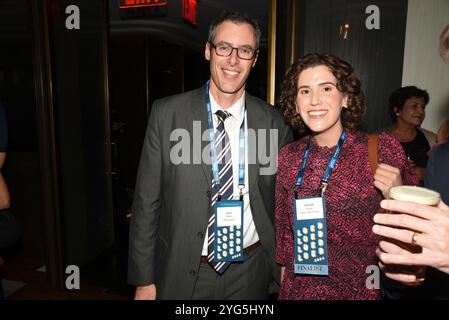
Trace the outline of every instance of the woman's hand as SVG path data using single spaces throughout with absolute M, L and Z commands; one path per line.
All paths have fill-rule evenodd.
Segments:
M 374 176 L 374 183 L 375 187 L 379 189 L 382 193 L 384 198 L 389 198 L 389 190 L 393 187 L 402 185 L 401 173 L 399 169 L 385 164 L 379 164 Z

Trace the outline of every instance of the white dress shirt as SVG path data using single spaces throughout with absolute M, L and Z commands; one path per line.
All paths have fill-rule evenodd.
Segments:
M 239 150 L 240 128 L 242 122 L 244 118 L 246 120 L 245 105 L 245 92 L 242 96 L 234 105 L 226 109 L 222 109 L 214 99 L 211 93 L 209 93 L 211 105 L 211 109 L 213 114 L 213 121 L 214 129 L 215 131 L 218 125 L 218 120 L 215 112 L 219 110 L 225 111 L 231 114 L 224 122 L 225 130 L 229 137 L 231 146 L 233 177 L 234 200 L 239 199 L 239 190 L 238 186 L 239 182 Z M 245 135 L 245 186 L 242 190 L 243 194 L 244 207 L 243 228 L 243 247 L 246 248 L 259 241 L 259 238 L 256 230 L 251 211 L 249 194 L 248 161 L 248 149 L 247 138 Z M 207 241 L 208 237 L 208 232 L 207 230 L 203 246 L 202 255 L 207 257 L 208 249 Z M 245 122 L 245 133 L 247 133 L 247 121 Z

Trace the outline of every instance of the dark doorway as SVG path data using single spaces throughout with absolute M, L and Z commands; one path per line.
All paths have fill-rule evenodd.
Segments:
M 42 266 L 45 262 L 45 247 L 42 203 L 40 190 L 41 180 L 39 169 L 39 153 L 37 141 L 35 89 L 33 63 L 33 50 L 31 8 L 29 1 L 23 0 L 0 2 L 0 100 L 4 107 L 8 126 L 8 145 L 5 165 L 1 170 L 8 185 L 11 197 L 11 205 L 9 209 L 19 220 L 22 230 L 22 241 L 0 254 L 7 261 L 17 259 L 33 260 Z
M 127 35 L 111 35 L 109 39 L 109 66 L 110 100 L 113 182 L 113 197 L 116 241 L 116 249 L 119 256 L 119 263 L 122 267 L 117 275 L 117 281 L 122 284 L 122 288 L 126 287 L 126 275 L 129 223 L 133 193 L 141 151 L 151 106 L 154 100 L 201 86 L 206 80 L 208 69 L 201 52 L 197 52 L 191 49 L 144 34 L 131 34 Z

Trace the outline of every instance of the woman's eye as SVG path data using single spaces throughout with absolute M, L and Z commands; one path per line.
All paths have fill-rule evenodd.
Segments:
M 325 91 L 323 92 L 331 92 L 332 91 L 332 87 L 328 86 L 326 88 L 325 86 L 323 90 Z
M 305 95 L 309 93 L 309 90 L 305 89 L 301 90 L 300 89 L 300 94 L 303 95 Z

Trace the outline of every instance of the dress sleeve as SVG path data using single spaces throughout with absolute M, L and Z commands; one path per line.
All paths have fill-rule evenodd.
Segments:
M 379 134 L 378 143 L 378 153 L 379 163 L 383 163 L 400 169 L 402 181 L 404 185 L 420 185 L 419 180 L 415 174 L 413 168 L 407 159 L 404 151 L 400 143 L 391 133 L 387 132 L 383 132 Z
M 276 178 L 275 197 L 275 217 L 276 239 L 276 262 L 284 267 L 290 263 L 292 254 L 290 249 L 293 245 L 293 234 L 289 220 L 289 197 L 288 190 L 285 189 L 284 184 L 286 170 L 290 170 L 287 164 L 287 160 L 285 156 L 288 152 L 288 145 L 279 151 L 278 162 L 278 169 Z

